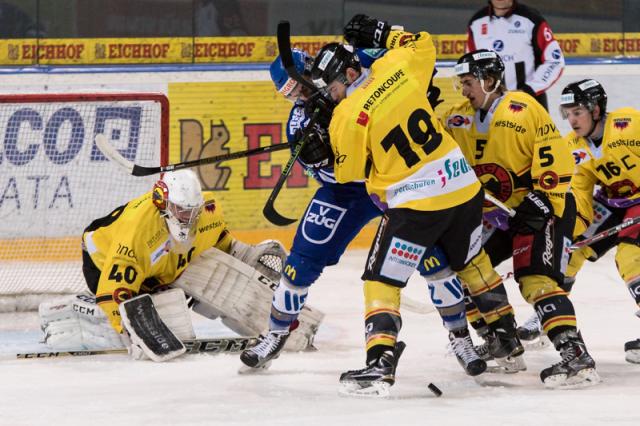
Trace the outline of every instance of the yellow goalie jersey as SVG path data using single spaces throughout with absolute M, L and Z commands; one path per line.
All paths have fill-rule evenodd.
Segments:
M 358 81 L 351 85 L 349 96 L 340 102 L 334 111 L 330 126 L 330 137 L 335 156 L 335 174 L 337 181 L 342 183 L 366 179 L 367 190 L 374 199 L 391 208 L 407 208 L 430 211 L 449 208 L 471 199 L 480 189 L 480 185 L 456 143 L 444 130 L 434 113 L 427 99 L 426 94 L 435 64 L 436 51 L 431 36 L 425 32 L 414 34 L 392 30 L 386 45 L 391 50 L 373 64 L 369 74 L 364 73 Z
M 600 186 L 609 202 L 613 206 L 623 206 L 631 204 L 632 200 L 640 199 L 640 130 L 640 111 L 632 108 L 622 108 L 607 114 L 605 122 L 603 137 L 600 147 L 596 147 L 588 142 L 586 138 L 580 137 L 573 131 L 566 136 L 565 140 L 573 153 L 576 164 L 576 172 L 572 181 L 572 185 L 578 204 L 579 213 L 589 224 L 593 219 L 592 195 L 596 184 Z
M 480 121 L 480 113 L 475 111 L 468 100 L 448 110 L 443 116 L 445 126 L 458 143 L 486 190 L 508 206 L 513 208 L 519 205 L 526 194 L 532 190 L 538 190 L 544 193 L 553 205 L 555 215 L 562 216 L 564 211 L 565 197 L 570 188 L 571 179 L 574 168 L 574 163 L 572 155 L 548 113 L 534 98 L 522 92 L 507 92 L 504 96 L 494 102 L 483 122 Z
M 179 249 L 174 247 L 164 219 L 152 201 L 152 193 L 150 192 L 116 209 L 109 215 L 95 221 L 88 227 L 83 236 L 84 246 L 96 266 L 101 272 L 96 293 L 96 300 L 118 332 L 122 331 L 121 321 L 118 310 L 118 304 L 142 292 L 149 292 L 151 289 L 170 284 L 179 276 L 191 260 L 198 256 L 202 251 L 214 246 L 228 253 L 232 239 L 226 227 L 220 207 L 215 204 L 211 193 L 204 192 L 205 205 L 197 223 L 196 233 L 190 248 Z

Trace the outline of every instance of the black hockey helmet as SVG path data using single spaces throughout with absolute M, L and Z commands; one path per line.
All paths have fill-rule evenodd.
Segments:
M 360 72 L 361 67 L 359 59 L 352 46 L 334 42 L 324 46 L 317 55 L 313 64 L 311 75 L 313 83 L 320 89 L 324 88 L 332 82 L 338 80 L 343 83 L 347 84 L 345 73 L 347 68 L 352 68 Z
M 569 84 L 563 89 L 560 100 L 560 109 L 577 106 L 583 106 L 592 112 L 597 104 L 600 108 L 600 113 L 602 117 L 606 111 L 607 96 L 603 86 L 597 81 L 593 79 L 587 79 L 575 82 Z
M 454 69 L 455 75 L 460 76 L 467 74 L 471 74 L 479 80 L 485 80 L 487 76 L 493 77 L 496 81 L 499 80 L 504 83 L 504 75 L 505 67 L 499 55 L 494 51 L 486 49 L 479 49 L 465 54 L 459 58 Z

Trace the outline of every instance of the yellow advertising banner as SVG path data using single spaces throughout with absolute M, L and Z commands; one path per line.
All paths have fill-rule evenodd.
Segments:
M 275 91 L 272 82 L 233 82 L 229 83 L 170 83 L 169 88 L 170 112 L 170 151 L 169 159 L 171 163 L 218 155 L 286 142 L 285 126 L 292 104 Z M 290 246 L 298 222 L 285 228 L 272 225 L 263 217 L 262 210 L 285 165 L 290 157 L 289 149 L 273 153 L 264 153 L 245 158 L 199 167 L 197 171 L 205 189 L 216 192 L 216 199 L 220 204 L 230 228 L 234 234 L 250 242 L 256 242 L 268 238 L 275 238 Z M 276 210 L 285 217 L 300 219 L 306 207 L 318 186 L 314 179 L 306 175 L 302 167 L 296 164 L 275 202 Z M 374 225 L 368 227 L 352 247 L 368 248 L 375 229 Z
M 256 63 L 272 61 L 278 53 L 276 37 L 183 37 L 181 38 L 113 38 L 91 39 L 9 39 L 0 40 L 0 65 L 83 65 L 124 64 L 211 63 Z M 592 33 L 590 34 L 555 34 L 566 57 L 640 57 L 640 33 Z M 465 52 L 466 35 L 458 34 L 434 35 L 439 60 L 455 60 Z M 341 40 L 341 36 L 292 36 L 292 46 L 303 49 L 314 56 L 325 43 Z
M 134 64 L 199 63 L 219 63 L 270 62 L 278 55 L 276 37 L 200 37 L 194 38 L 113 38 L 91 39 L 30 39 L 0 40 L 0 65 L 71 65 Z M 303 49 L 314 55 L 327 43 L 340 40 L 338 36 L 328 36 L 312 37 L 292 37 L 292 46 Z

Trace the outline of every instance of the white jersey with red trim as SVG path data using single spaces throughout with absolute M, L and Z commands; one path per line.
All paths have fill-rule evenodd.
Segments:
M 505 64 L 505 73 L 506 85 L 509 90 L 520 89 L 525 83 L 538 95 L 546 91 L 561 75 L 565 65 L 563 53 L 548 24 L 537 11 L 514 1 L 514 7 L 503 17 L 494 16 L 491 6 L 485 7 L 479 11 L 471 18 L 468 27 L 467 52 L 479 49 L 489 49 L 497 52 Z

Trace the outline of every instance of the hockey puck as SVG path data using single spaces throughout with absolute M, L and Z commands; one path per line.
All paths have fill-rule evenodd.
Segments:
M 429 383 L 428 386 L 429 390 L 438 397 L 442 396 L 442 392 L 437 386 L 432 383 Z

